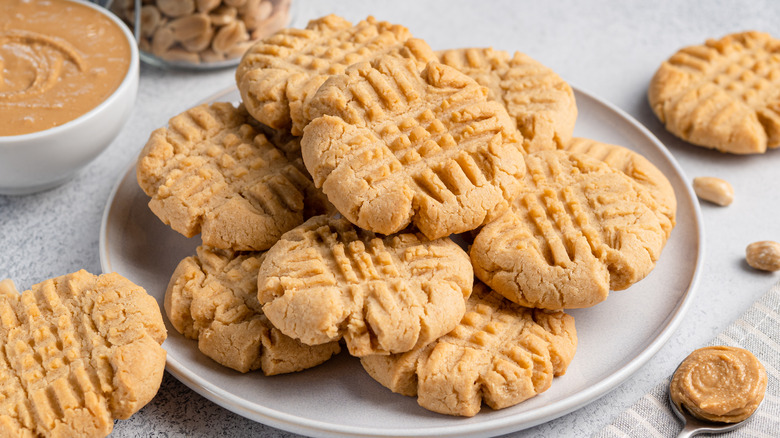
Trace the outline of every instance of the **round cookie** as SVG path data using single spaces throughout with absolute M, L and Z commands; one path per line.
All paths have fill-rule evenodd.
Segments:
M 164 222 L 183 235 L 190 237 L 200 233 L 204 244 L 217 248 L 237 250 L 264 250 L 273 245 L 283 233 L 303 222 L 305 203 L 317 205 L 307 200 L 317 193 L 309 176 L 284 157 L 295 152 L 280 150 L 261 133 L 262 127 L 241 107 L 235 108 L 231 103 L 215 103 L 195 107 L 171 119 L 168 127 L 155 130 L 139 156 L 137 164 L 137 180 L 144 192 L 151 197 L 149 208 Z
M 161 345 L 166 337 L 166 331 L 157 302 L 141 288 L 118 274 L 113 273 L 97 276 L 81 271 L 44 281 L 19 294 L 9 279 L 0 283 L 0 359 L 0 436 L 105 437 L 112 431 L 115 419 L 127 419 L 150 401 L 157 393 L 164 373 L 166 354 Z
M 543 150 L 562 149 L 572 136 L 577 116 L 577 110 L 574 93 L 570 85 L 564 81 L 553 71 L 527 55 L 517 52 L 510 57 L 509 53 L 491 48 L 470 48 L 449 50 L 437 52 L 440 62 L 455 68 L 473 78 L 480 84 L 488 88 L 488 98 L 503 104 L 523 135 L 524 149 L 528 152 Z
M 573 317 L 563 312 L 526 308 L 510 302 L 492 291 L 483 284 L 477 283 L 466 305 L 467 310 L 459 324 L 449 333 L 427 345 L 420 346 L 408 352 L 386 356 L 374 355 L 361 358 L 361 363 L 368 373 L 382 385 L 400 394 L 417 397 L 420 405 L 429 410 L 447 415 L 474 416 L 479 412 L 483 402 L 495 410 L 515 405 L 549 389 L 554 376 L 562 376 L 575 355 L 577 344 L 577 334 Z
M 718 40 L 710 39 L 705 44 L 692 46 L 681 49 L 661 65 L 651 80 L 648 91 L 648 99 L 654 113 L 671 133 L 695 145 L 735 154 L 763 153 L 769 148 L 777 148 L 780 144 L 780 41 L 765 33 L 751 31 L 728 35 Z
M 242 372 L 247 372 L 261 368 L 266 376 L 299 371 L 321 364 L 340 351 L 338 341 L 315 346 L 308 346 L 286 336 L 276 329 L 265 316 L 257 299 L 257 274 L 261 264 L 263 253 L 253 252 L 240 253 L 199 246 L 196 255 L 185 258 L 179 263 L 170 280 L 165 297 L 165 309 L 168 317 L 175 329 L 189 338 L 198 340 L 199 350 L 220 364 Z
M 421 72 L 414 61 L 387 56 L 353 65 L 344 74 L 334 76 L 322 85 L 310 102 L 308 110 L 313 119 L 305 129 L 301 144 L 304 162 L 315 182 L 341 214 L 359 227 L 382 234 L 393 234 L 413 222 L 429 240 L 474 229 L 496 217 L 505 210 L 520 188 L 519 180 L 523 174 L 522 139 L 512 120 L 499 103 L 487 100 L 486 89 L 464 74 L 432 60 Z
M 481 229 L 470 250 L 476 276 L 489 286 L 509 299 L 524 306 L 548 309 L 560 309 L 590 307 L 606 299 L 610 289 L 621 290 L 642 279 L 652 270 L 666 242 L 666 234 L 656 202 L 647 189 L 621 172 L 594 158 L 583 154 L 558 150 L 537 152 L 526 156 L 527 173 L 524 182 L 524 188 L 507 213 Z
M 587 154 L 604 162 L 610 166 L 622 172 L 645 187 L 658 205 L 659 219 L 666 233 L 667 240 L 676 223 L 676 198 L 672 185 L 663 173 L 641 154 L 621 146 L 604 143 L 589 139 L 577 137 L 570 140 L 565 146 L 565 150 Z
M 329 15 L 309 22 L 305 29 L 284 29 L 254 44 L 243 56 L 235 74 L 237 84 L 248 111 L 259 121 L 274 128 L 290 130 L 295 135 L 300 135 L 308 119 L 304 112 L 304 104 L 330 75 L 342 73 L 348 65 L 388 53 L 420 60 L 424 63 L 436 57 L 424 41 L 412 38 L 407 28 L 369 17 L 354 25 L 342 18 L 334 15 Z
M 258 274 L 258 298 L 268 319 L 283 333 L 312 346 L 344 339 L 350 353 L 355 356 L 404 352 L 418 345 L 425 344 L 450 331 L 459 321 L 465 310 L 465 302 L 472 290 L 473 274 L 468 256 L 460 247 L 448 238 L 430 241 L 418 234 L 405 233 L 382 238 L 355 227 L 344 218 L 317 216 L 285 234 L 267 253 Z

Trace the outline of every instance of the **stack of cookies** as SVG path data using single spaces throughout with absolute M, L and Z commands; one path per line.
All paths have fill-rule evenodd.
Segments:
M 488 49 L 464 49 L 436 52 L 402 26 L 369 18 L 356 24 L 332 15 L 311 21 L 305 29 L 285 29 L 252 46 L 235 72 L 242 104 L 217 103 L 191 108 L 154 132 L 137 161 L 138 184 L 151 197 L 150 208 L 160 219 L 185 236 L 201 235 L 202 245 L 176 268 L 166 292 L 165 310 L 173 326 L 215 361 L 242 372 L 260 369 L 267 375 L 298 371 L 320 364 L 344 348 L 381 384 L 396 392 L 416 397 L 423 408 L 450 415 L 474 416 L 484 403 L 494 409 L 512 406 L 546 390 L 572 361 L 578 342 L 573 318 L 563 310 L 593 306 L 607 298 L 609 290 L 625 289 L 651 272 L 675 223 L 675 197 L 669 181 L 647 159 L 625 148 L 572 137 L 577 111 L 572 89 L 558 75 L 529 57 Z

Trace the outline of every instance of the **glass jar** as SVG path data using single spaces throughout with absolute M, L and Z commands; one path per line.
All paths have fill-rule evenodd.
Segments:
M 150 64 L 165 67 L 177 67 L 210 69 L 237 65 L 244 52 L 255 42 L 287 26 L 290 22 L 290 12 L 291 0 L 115 0 L 110 8 L 135 31 L 142 60 Z

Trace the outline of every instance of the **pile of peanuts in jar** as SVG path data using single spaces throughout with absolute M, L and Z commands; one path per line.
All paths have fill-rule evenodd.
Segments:
M 237 61 L 252 43 L 288 26 L 290 18 L 290 0 L 141 0 L 139 49 L 164 63 L 196 65 L 222 63 L 231 60 Z M 133 28 L 135 22 L 135 0 L 122 0 L 114 3 L 113 11 Z

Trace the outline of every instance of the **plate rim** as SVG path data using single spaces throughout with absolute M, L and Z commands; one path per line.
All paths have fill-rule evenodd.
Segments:
M 190 371 L 179 360 L 166 355 L 166 370 L 178 380 L 197 393 L 218 405 L 248 419 L 294 433 L 336 437 L 351 436 L 391 436 L 395 437 L 428 436 L 494 435 L 526 429 L 565 415 L 597 400 L 616 388 L 633 375 L 655 355 L 668 341 L 677 329 L 694 300 L 701 277 L 705 251 L 704 226 L 700 207 L 692 188 L 689 184 L 683 184 L 683 188 L 694 213 L 692 220 L 696 228 L 696 256 L 693 272 L 682 300 L 656 337 L 639 353 L 607 377 L 592 386 L 552 403 L 518 415 L 459 425 L 433 426 L 420 429 L 374 429 L 363 426 L 355 426 L 327 423 L 284 412 L 243 399 L 211 383 Z M 605 107 L 636 129 L 654 145 L 684 182 L 688 180 L 686 174 L 669 150 L 650 130 L 628 113 L 611 103 L 570 83 L 575 96 L 581 95 Z M 115 183 L 107 199 L 101 222 L 99 240 L 99 256 L 102 273 L 112 272 L 107 246 L 108 219 L 117 193 L 125 180 L 136 167 L 136 159 L 133 159 Z M 238 90 L 234 85 L 215 93 L 199 102 L 215 101 Z M 517 421 L 519 417 L 526 420 Z

